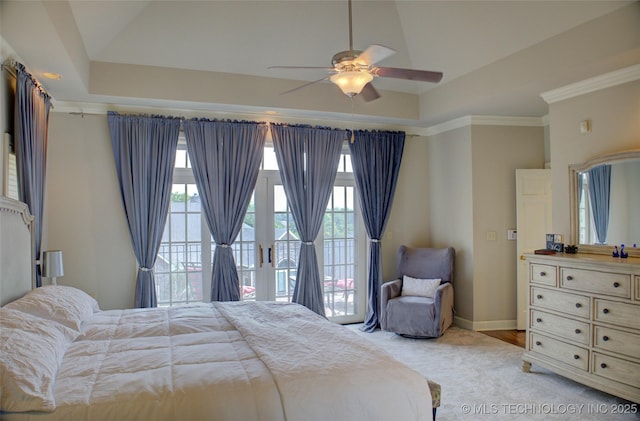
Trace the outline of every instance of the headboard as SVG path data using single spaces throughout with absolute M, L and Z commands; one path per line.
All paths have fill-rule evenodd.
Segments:
M 3 305 L 22 296 L 35 286 L 35 267 L 33 257 L 34 243 L 33 228 L 33 218 L 30 214 L 26 204 L 7 197 L 0 197 L 0 305 Z

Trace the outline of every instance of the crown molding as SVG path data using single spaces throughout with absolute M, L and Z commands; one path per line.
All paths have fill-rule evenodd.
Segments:
M 541 97 L 549 104 L 568 99 L 625 83 L 640 79 L 640 64 L 638 64 L 601 75 L 578 82 L 556 89 L 542 93 Z
M 483 126 L 510 126 L 533 127 L 540 127 L 544 126 L 544 117 L 522 117 L 470 115 L 451 120 L 429 127 L 425 131 L 425 136 L 432 136 L 455 129 L 476 125 Z

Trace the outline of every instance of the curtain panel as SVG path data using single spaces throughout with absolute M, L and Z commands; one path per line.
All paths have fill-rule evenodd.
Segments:
M 39 259 L 41 252 L 42 229 L 47 148 L 48 140 L 48 121 L 51 104 L 51 98 L 34 78 L 26 70 L 23 64 L 16 63 L 15 127 L 14 133 L 17 162 L 19 198 L 27 204 L 31 213 L 34 217 L 34 225 L 35 247 L 34 253 L 35 259 Z M 36 277 L 36 286 L 40 287 L 42 283 L 40 267 L 34 261 Z
M 593 219 L 598 243 L 605 244 L 607 236 L 610 206 L 611 165 L 601 165 L 588 171 L 588 187 Z
M 263 155 L 268 125 L 264 123 L 249 122 L 220 121 L 201 119 L 194 119 L 183 122 L 188 152 L 206 220 L 216 245 L 212 264 L 211 301 L 239 301 L 241 297 L 239 280 L 232 245 L 239 233 L 255 187 Z
M 314 243 L 323 222 L 327 204 L 333 188 L 343 144 L 346 138 L 347 132 L 343 130 L 303 126 L 272 125 L 271 130 L 278 166 L 289 206 L 300 235 L 302 244 L 298 260 L 296 280 L 292 301 L 303 305 L 321 315 L 325 316 L 323 293 L 323 284 L 320 279 L 317 256 Z
M 353 135 L 353 141 L 349 144 L 353 168 L 365 227 L 370 241 L 369 262 L 367 282 L 368 294 L 368 308 L 363 331 L 370 332 L 375 330 L 379 323 L 379 291 L 382 279 L 381 241 L 391 209 L 401 163 L 405 140 L 405 132 L 357 131 Z
M 137 274 L 135 292 L 135 306 L 139 308 L 157 306 L 155 283 L 153 270 L 159 249 L 168 213 L 177 145 L 181 119 L 172 117 L 120 115 L 114 112 L 108 112 L 108 119 L 116 170 L 123 204 L 134 252 L 139 266 Z

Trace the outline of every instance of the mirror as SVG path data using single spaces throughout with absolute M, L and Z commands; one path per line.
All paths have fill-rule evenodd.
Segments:
M 585 163 L 570 166 L 571 244 L 577 244 L 580 252 L 600 254 L 611 254 L 615 246 L 625 245 L 625 251 L 631 256 L 640 257 L 640 149 L 595 158 Z

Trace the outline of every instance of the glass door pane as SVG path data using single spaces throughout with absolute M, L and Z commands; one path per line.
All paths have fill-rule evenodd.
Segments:
M 202 225 L 200 199 L 195 184 L 180 183 L 173 185 L 169 213 L 159 251 L 154 268 L 156 287 L 156 292 L 159 305 L 173 305 L 192 302 L 202 301 L 203 297 L 202 282 L 203 273 L 202 250 Z
M 274 184 L 272 188 L 273 194 L 273 236 L 272 249 L 269 257 L 271 265 L 275 268 L 275 301 L 291 301 L 295 286 L 299 252 L 301 245 L 300 236 L 289 208 L 283 186 L 279 184 Z
M 243 225 L 233 245 L 234 256 L 240 284 L 241 300 L 256 301 L 256 263 L 257 259 L 256 248 L 256 216 L 255 193 L 251 199 L 247 212 L 245 216 Z
M 358 279 L 358 261 L 356 233 L 356 223 L 354 201 L 355 189 L 351 186 L 334 186 L 332 195 L 328 204 L 324 219 L 323 244 L 323 261 L 325 304 L 325 312 L 327 317 L 333 317 L 352 316 L 358 314 L 360 301 L 358 296 L 360 289 Z

